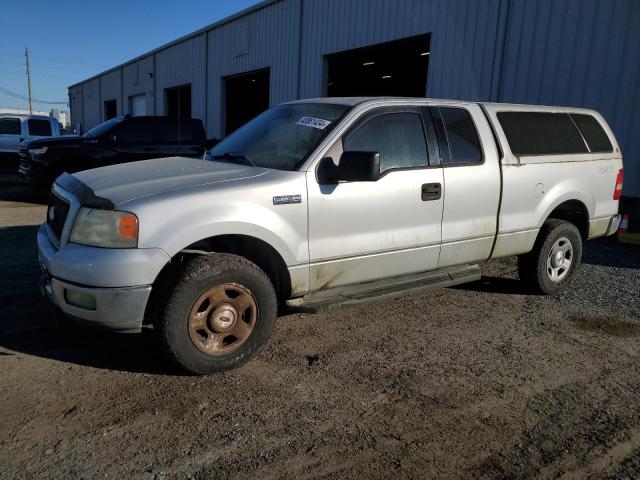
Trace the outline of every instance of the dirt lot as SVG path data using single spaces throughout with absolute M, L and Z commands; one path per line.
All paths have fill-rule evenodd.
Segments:
M 0 478 L 458 478 L 517 478 L 544 477 L 640 478 L 640 250 L 605 241 L 587 244 L 583 266 L 570 291 L 556 298 L 531 295 L 517 282 L 513 260 L 484 264 L 482 282 L 321 315 L 295 314 L 280 318 L 275 335 L 259 356 L 241 369 L 207 377 L 184 376 L 170 367 L 157 355 L 151 330 L 139 335 L 113 335 L 80 329 L 57 327 L 51 311 L 38 294 L 34 233 L 45 212 L 42 206 L 28 206 L 18 190 L 5 184 L 0 214 L 0 342 Z

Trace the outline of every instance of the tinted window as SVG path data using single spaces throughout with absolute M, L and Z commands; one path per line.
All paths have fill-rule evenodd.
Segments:
M 140 143 L 151 143 L 153 139 L 151 120 L 144 118 L 132 118 L 121 123 L 110 132 L 116 136 L 116 141 L 119 143 L 133 144 Z
M 88 138 L 95 138 L 103 135 L 110 131 L 116 125 L 117 125 L 123 121 L 123 117 L 116 117 L 105 122 L 91 129 L 84 134 L 83 137 Z
M 36 136 L 52 136 L 51 123 L 46 120 L 28 119 L 28 125 L 29 135 Z
M 600 124 L 593 115 L 583 114 L 571 114 L 571 116 L 581 132 L 587 143 L 591 152 L 612 152 L 613 148 L 609 138 Z
M 449 159 L 443 158 L 443 164 L 470 164 L 482 162 L 482 152 L 476 128 L 468 111 L 460 108 L 450 108 L 440 107 L 440 111 L 444 125 L 450 152 Z
M 427 166 L 427 154 L 425 138 L 421 119 L 419 115 L 412 113 L 390 113 L 376 116 L 359 126 L 344 139 L 342 148 L 346 151 L 371 151 L 380 153 L 381 172 L 394 168 L 418 167 Z
M 159 138 L 162 143 L 171 144 L 198 144 L 203 142 L 203 129 L 199 120 L 191 119 L 169 118 L 163 118 L 157 120 Z
M 0 134 L 5 134 L 20 135 L 21 133 L 20 120 L 17 118 L 0 118 Z
M 567 113 L 534 112 L 499 112 L 497 116 L 506 136 L 512 151 L 515 155 L 575 154 L 589 152 L 581 136 Z

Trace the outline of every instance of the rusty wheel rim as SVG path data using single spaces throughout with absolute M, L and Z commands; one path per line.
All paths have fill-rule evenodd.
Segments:
M 222 356 L 233 352 L 246 342 L 255 328 L 257 320 L 257 303 L 252 293 L 247 289 L 235 283 L 225 283 L 216 286 L 203 293 L 195 302 L 189 314 L 188 327 L 191 340 L 200 351 L 210 356 Z

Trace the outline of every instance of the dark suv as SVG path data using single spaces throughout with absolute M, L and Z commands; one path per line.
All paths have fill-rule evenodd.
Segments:
M 26 141 L 21 144 L 19 173 L 33 186 L 48 188 L 62 172 L 74 172 L 114 164 L 155 158 L 179 156 L 188 157 L 201 157 L 208 145 L 201 119 L 185 119 L 173 117 L 143 116 L 138 117 L 124 116 L 111 119 L 99 125 L 80 136 L 67 136 Z

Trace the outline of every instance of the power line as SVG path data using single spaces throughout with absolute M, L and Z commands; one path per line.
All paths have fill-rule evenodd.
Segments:
M 29 101 L 29 97 L 24 95 L 19 94 L 6 89 L 0 86 L 0 92 L 12 97 L 25 101 Z M 31 99 L 32 103 L 49 104 L 68 104 L 68 101 L 52 101 L 35 99 Z

